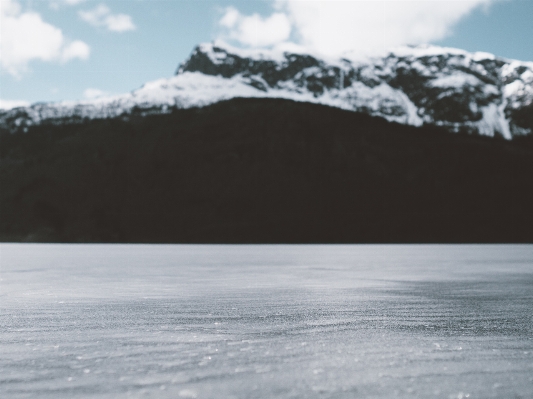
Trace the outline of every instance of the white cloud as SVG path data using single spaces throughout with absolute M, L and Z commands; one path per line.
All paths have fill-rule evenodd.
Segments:
M 254 14 L 250 16 L 243 16 L 239 11 L 232 7 L 228 7 L 219 22 L 221 27 L 225 28 L 227 37 L 249 46 L 257 47 L 270 46 L 285 41 L 289 38 L 291 31 L 291 24 L 287 16 L 280 12 L 272 14 L 269 18 L 262 18 L 259 14 Z
M 108 93 L 99 89 L 93 88 L 87 88 L 83 93 L 83 97 L 87 99 L 93 99 L 104 96 L 108 95 Z
M 72 42 L 65 46 L 64 46 L 63 50 L 61 54 L 61 61 L 66 62 L 72 59 L 76 58 L 87 59 L 90 53 L 90 49 L 88 45 L 82 41 L 78 40 Z
M 240 12 L 233 7 L 228 7 L 225 12 L 222 18 L 220 19 L 219 24 L 222 26 L 230 29 L 235 27 L 235 26 L 238 22 L 241 17 L 241 16 Z
M 85 21 L 94 26 L 102 26 L 111 31 L 118 32 L 123 32 L 137 29 L 133 22 L 131 16 L 124 14 L 112 14 L 110 9 L 105 4 L 101 4 L 91 10 L 79 11 L 79 16 Z
M 63 63 L 75 59 L 87 59 L 91 53 L 88 45 L 81 41 L 70 41 L 66 39 L 60 29 L 43 21 L 40 15 L 35 12 L 22 12 L 19 4 L 12 0 L 1 0 L 0 17 L 1 26 L 0 55 L 0 64 L 3 70 L 16 77 L 20 77 L 28 67 L 28 63 L 33 60 L 39 60 L 49 62 L 59 62 Z
M 289 20 L 295 32 L 299 43 L 313 50 L 326 54 L 337 54 L 351 50 L 359 54 L 370 54 L 385 51 L 392 47 L 407 44 L 417 44 L 430 42 L 441 39 L 450 34 L 454 24 L 477 8 L 488 5 L 497 0 L 343 0 L 272 0 L 277 11 L 270 17 L 262 20 L 258 15 L 244 16 L 234 9 L 228 9 L 219 23 L 230 31 L 226 35 L 247 45 L 262 46 L 261 41 L 254 37 L 255 31 L 266 32 L 265 23 L 275 16 L 280 20 Z M 274 37 L 280 42 L 287 39 L 290 28 L 283 27 L 284 34 L 273 36 L 269 44 L 274 44 Z M 273 24 L 268 27 L 276 31 Z

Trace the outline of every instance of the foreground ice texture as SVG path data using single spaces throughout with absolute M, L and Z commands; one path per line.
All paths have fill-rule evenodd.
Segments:
M 199 107 L 238 97 L 255 98 L 280 98 L 326 105 L 382 117 L 390 121 L 417 126 L 424 124 L 441 126 L 453 132 L 459 131 L 490 136 L 499 136 L 509 139 L 517 135 L 531 134 L 533 130 L 531 115 L 533 111 L 533 63 L 502 59 L 486 53 L 471 53 L 461 50 L 434 46 L 404 47 L 391 52 L 387 56 L 363 60 L 354 58 L 326 59 L 294 49 L 276 50 L 245 50 L 234 48 L 222 42 L 200 44 L 178 70 L 176 76 L 150 82 L 138 89 L 126 94 L 78 102 L 42 103 L 0 111 L 0 127 L 15 130 L 42 123 L 75 123 L 94 118 L 125 117 L 135 114 L 167 113 L 174 108 Z
M 0 397 L 5 398 L 377 398 L 533 398 L 533 246 L 420 246 L 416 245 L 336 246 L 189 246 L 115 245 L 49 245 L 3 244 L 1 248 L 0 341 Z

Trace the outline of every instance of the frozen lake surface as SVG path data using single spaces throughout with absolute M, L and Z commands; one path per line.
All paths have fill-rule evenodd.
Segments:
M 0 398 L 451 398 L 533 398 L 533 245 L 338 245 L 237 246 L 181 245 L 61 245 L 1 244 L 0 252 Z

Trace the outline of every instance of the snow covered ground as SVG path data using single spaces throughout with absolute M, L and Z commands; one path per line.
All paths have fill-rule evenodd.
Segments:
M 0 289 L 0 396 L 7 398 L 245 398 L 527 398 L 533 394 L 533 283 L 533 245 L 310 245 L 262 246 L 150 245 L 67 245 L 1 244 Z

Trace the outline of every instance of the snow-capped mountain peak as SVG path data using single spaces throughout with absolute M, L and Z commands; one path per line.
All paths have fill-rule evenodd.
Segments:
M 502 59 L 487 53 L 469 53 L 462 50 L 430 46 L 406 47 L 399 48 L 382 57 L 359 61 L 348 54 L 340 59 L 327 59 L 307 53 L 298 47 L 287 47 L 270 50 L 247 50 L 237 49 L 221 42 L 202 44 L 196 47 L 190 57 L 180 65 L 175 76 L 150 82 L 139 89 L 123 95 L 84 101 L 34 105 L 0 112 L 0 125 L 11 130 L 42 122 L 82 121 L 87 118 L 126 117 L 133 112 L 148 113 L 163 113 L 175 107 L 184 108 L 201 106 L 236 97 L 257 97 L 282 98 L 327 105 L 383 117 L 391 121 L 413 125 L 431 124 L 441 126 L 451 131 L 463 131 L 491 136 L 498 135 L 510 139 L 515 135 L 531 134 L 533 130 L 533 63 Z

